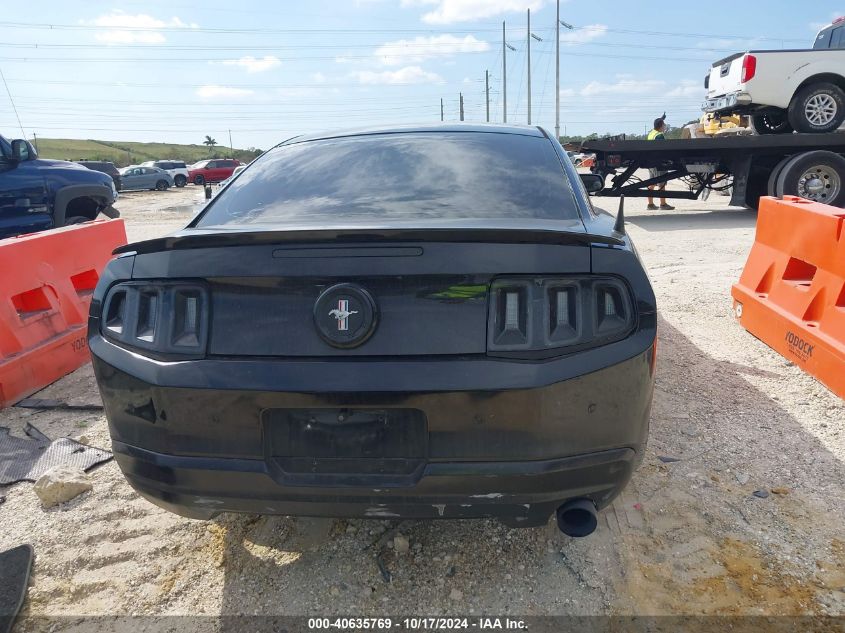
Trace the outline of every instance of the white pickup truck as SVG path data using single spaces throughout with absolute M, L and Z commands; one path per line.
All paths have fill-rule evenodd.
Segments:
M 819 32 L 812 49 L 787 50 L 757 50 L 734 54 L 714 63 L 705 82 L 707 98 L 703 105 L 704 112 L 724 114 L 750 114 L 755 131 L 760 134 L 777 134 L 795 131 L 809 133 L 825 133 L 837 130 L 845 120 L 845 15 Z

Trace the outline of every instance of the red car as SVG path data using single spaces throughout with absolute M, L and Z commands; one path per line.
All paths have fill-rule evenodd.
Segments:
M 201 186 L 207 182 L 219 182 L 230 177 L 234 171 L 242 163 L 234 159 L 212 159 L 197 162 L 189 168 L 189 181 Z

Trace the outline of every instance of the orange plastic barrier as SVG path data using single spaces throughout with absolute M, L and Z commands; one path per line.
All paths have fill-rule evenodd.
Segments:
M 86 341 L 88 310 L 93 291 L 113 249 L 127 242 L 123 219 L 97 221 L 0 240 L 0 408 L 13 404 L 78 368 L 90 359 Z
M 783 200 L 767 197 L 760 198 L 755 241 L 740 280 L 732 289 L 735 313 L 740 322 L 748 331 L 822 382 L 841 397 L 845 398 L 845 210 L 791 196 L 785 196 Z

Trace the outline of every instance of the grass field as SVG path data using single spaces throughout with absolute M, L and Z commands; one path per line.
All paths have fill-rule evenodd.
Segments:
M 199 144 L 195 145 L 187 145 L 160 143 L 114 142 L 109 141 L 39 138 L 37 144 L 39 157 L 66 160 L 102 160 L 114 162 L 118 166 L 137 164 L 147 160 L 168 159 L 184 160 L 188 164 L 212 157 L 230 157 L 230 148 L 217 146 L 212 153 L 207 146 Z M 234 149 L 234 157 L 244 162 L 249 162 L 258 155 L 261 151 Z

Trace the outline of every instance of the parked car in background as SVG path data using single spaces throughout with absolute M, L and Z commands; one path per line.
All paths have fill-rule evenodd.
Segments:
M 189 177 L 188 167 L 184 161 L 168 160 L 158 160 L 154 161 L 147 161 L 140 164 L 143 167 L 155 167 L 167 172 L 173 179 L 176 187 L 183 187 L 187 184 Z
M 202 185 L 208 182 L 219 182 L 229 178 L 237 167 L 241 165 L 240 161 L 233 159 L 211 159 L 197 162 L 189 168 L 189 180 L 198 185 Z
M 97 161 L 81 160 L 76 162 L 89 169 L 107 174 L 112 177 L 116 188 L 119 192 L 121 188 L 121 177 L 118 169 L 113 162 L 105 161 Z
M 221 189 L 227 185 L 240 173 L 245 169 L 246 169 L 247 165 L 240 165 L 236 167 L 231 176 L 220 182 L 219 186 Z
M 754 50 L 734 54 L 714 62 L 705 81 L 707 96 L 702 110 L 718 115 L 729 114 L 749 114 L 755 131 L 759 134 L 789 133 L 794 130 L 805 133 L 826 133 L 836 131 L 845 121 L 845 16 L 837 19 L 818 33 L 812 49 Z
M 585 154 L 580 152 L 571 151 L 567 151 L 567 154 L 574 166 L 579 167 L 590 155 Z
M 76 163 L 56 160 L 40 159 L 30 143 L 22 139 L 8 141 L 0 134 L 0 239 L 93 220 L 101 213 L 109 217 L 118 217 L 119 213 L 112 206 L 118 195 L 114 180 L 106 174 L 86 168 Z
M 163 170 L 155 167 L 139 166 L 130 166 L 122 169 L 121 172 L 122 186 L 124 190 L 139 189 L 146 189 L 163 191 L 174 185 L 174 180 L 172 176 Z

